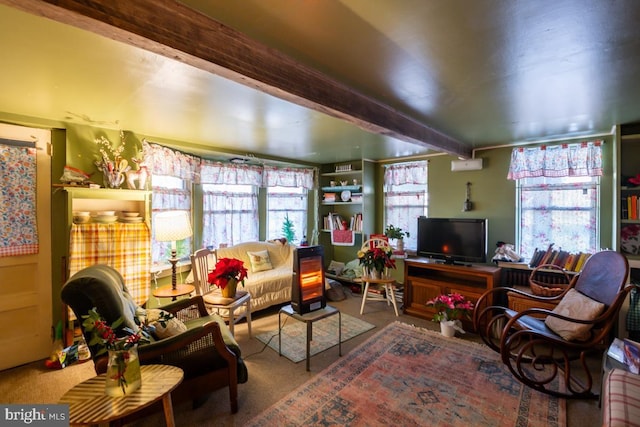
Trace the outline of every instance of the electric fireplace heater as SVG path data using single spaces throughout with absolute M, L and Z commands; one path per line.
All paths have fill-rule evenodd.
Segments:
M 293 277 L 292 286 L 292 299 L 291 303 L 293 310 L 300 314 L 308 313 L 312 311 L 326 307 L 325 286 L 324 259 L 322 246 L 297 247 L 294 251 Z

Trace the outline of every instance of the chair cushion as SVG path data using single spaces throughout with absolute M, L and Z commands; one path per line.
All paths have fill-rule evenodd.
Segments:
M 251 271 L 254 272 L 269 270 L 273 269 L 273 267 L 267 250 L 252 252 L 248 250 L 247 254 L 249 257 L 251 264 Z
M 604 304 L 594 300 L 574 289 L 570 289 L 565 295 L 553 311 L 553 312 L 564 316 L 581 320 L 592 320 L 602 313 L 605 307 Z M 551 316 L 548 316 L 544 323 L 552 330 L 566 340 L 583 340 L 589 338 L 589 332 L 592 327 L 590 324 L 582 324 L 568 321 Z
M 155 339 L 162 339 L 177 335 L 188 330 L 187 326 L 180 320 L 168 312 L 160 309 L 138 309 L 137 315 L 140 321 L 150 327 Z

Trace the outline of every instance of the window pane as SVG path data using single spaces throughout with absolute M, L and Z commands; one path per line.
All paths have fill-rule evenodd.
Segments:
M 273 239 L 285 237 L 284 224 L 286 217 L 292 223 L 293 235 L 292 243 L 300 243 L 306 235 L 307 207 L 307 191 L 301 188 L 283 187 L 269 187 L 267 190 L 267 216 L 268 222 L 267 239 Z
M 154 216 L 161 212 L 175 210 L 183 210 L 188 212 L 191 218 L 191 196 L 190 185 L 185 181 L 176 177 L 153 175 L 152 180 L 152 228 L 155 223 Z M 154 264 L 163 263 L 168 263 L 168 260 L 171 256 L 171 242 L 159 242 L 155 240 L 155 230 L 152 230 L 152 261 Z M 176 242 L 177 258 L 181 260 L 188 260 L 189 256 L 192 251 L 192 237 Z
M 428 189 L 426 184 L 393 184 L 384 182 L 385 227 L 390 224 L 410 233 L 410 237 L 403 237 L 405 249 L 413 250 L 417 250 L 417 217 L 427 215 L 428 207 Z M 426 160 L 423 167 L 427 168 Z
M 257 189 L 250 185 L 235 185 L 207 184 L 203 187 L 203 246 L 216 248 L 223 244 L 232 245 L 247 241 L 255 241 L 259 240 L 258 225 L 258 206 Z
M 590 177 L 567 177 L 563 178 L 531 178 L 519 180 L 517 186 L 519 194 L 519 246 L 520 254 L 525 258 L 530 258 L 536 248 L 545 250 L 552 242 L 556 250 L 561 249 L 570 252 L 595 252 L 598 247 L 599 234 L 598 213 L 597 207 L 599 203 L 599 179 Z

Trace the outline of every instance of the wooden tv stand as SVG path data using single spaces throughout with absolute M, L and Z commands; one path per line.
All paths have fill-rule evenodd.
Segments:
M 403 313 L 431 320 L 436 311 L 431 307 L 426 307 L 426 302 L 441 294 L 460 293 L 475 303 L 484 292 L 500 285 L 500 267 L 480 265 L 453 265 L 438 263 L 434 260 L 422 258 L 405 259 L 404 283 L 405 287 Z M 466 330 L 472 330 L 472 321 L 463 321 Z

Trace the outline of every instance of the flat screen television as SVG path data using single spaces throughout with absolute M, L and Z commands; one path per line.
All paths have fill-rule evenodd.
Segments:
M 420 216 L 418 221 L 417 252 L 419 256 L 433 258 L 449 264 L 486 263 L 487 243 L 487 219 L 431 218 Z

